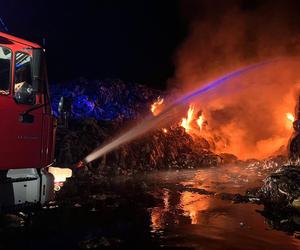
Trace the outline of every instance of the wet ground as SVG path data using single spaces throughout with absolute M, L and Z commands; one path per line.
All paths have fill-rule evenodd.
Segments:
M 48 207 L 37 211 L 29 218 L 12 215 L 2 219 L 0 249 L 300 249 L 300 241 L 295 230 L 287 232 L 273 229 L 272 224 L 258 212 L 263 210 L 263 206 L 250 203 L 234 203 L 230 200 L 222 200 L 222 193 L 244 193 L 248 188 L 260 186 L 263 178 L 273 169 L 268 166 L 261 166 L 254 164 L 245 164 L 241 166 L 234 165 L 208 169 L 157 172 L 129 178 L 114 178 L 103 184 L 80 183 L 76 186 L 77 190 L 65 197 L 63 202 L 54 203 L 52 207 Z M 73 184 L 65 187 L 70 189 L 74 188 Z

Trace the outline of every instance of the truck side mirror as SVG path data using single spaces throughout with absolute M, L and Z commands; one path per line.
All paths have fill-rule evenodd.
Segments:
M 34 116 L 30 114 L 27 113 L 23 113 L 19 115 L 19 121 L 23 123 L 33 123 L 34 121 Z
M 41 92 L 42 80 L 42 67 L 43 53 L 43 49 L 39 48 L 33 48 L 32 55 L 32 80 L 33 90 L 36 94 L 37 93 Z

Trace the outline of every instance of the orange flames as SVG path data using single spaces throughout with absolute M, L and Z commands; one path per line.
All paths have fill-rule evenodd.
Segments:
M 201 137 L 205 139 L 209 142 L 216 153 L 227 153 L 236 152 L 236 147 L 239 147 L 227 140 L 227 138 L 222 138 L 222 127 L 221 130 L 212 127 L 208 127 L 207 120 L 202 111 L 199 111 L 197 115 L 195 111 L 196 109 L 194 104 L 190 104 L 187 112 L 187 116 L 182 118 L 181 121 L 180 126 L 185 129 L 186 133 L 190 134 L 194 138 Z M 291 131 L 293 128 L 293 123 L 296 119 L 292 113 L 286 113 L 286 125 L 287 131 Z M 279 139 L 280 143 L 277 143 L 273 142 L 273 147 L 270 147 L 270 154 L 282 145 L 278 145 L 284 141 Z M 264 143 L 260 144 L 258 143 L 257 147 L 262 151 L 262 145 L 266 145 Z M 241 136 L 238 131 L 232 131 L 234 134 L 234 136 Z M 230 126 L 225 127 L 225 129 L 230 129 Z
M 203 128 L 204 118 L 205 117 L 201 114 L 197 120 L 197 124 L 199 127 L 201 131 Z
M 286 125 L 288 129 L 292 129 L 293 127 L 293 123 L 295 120 L 295 118 L 293 114 L 291 113 L 286 113 L 286 117 L 287 121 Z
M 164 98 L 162 98 L 159 96 L 155 102 L 151 105 L 151 111 L 154 116 L 157 116 L 160 112 L 161 111 L 160 108 L 164 101 Z
M 293 123 L 295 120 L 294 115 L 291 113 L 287 113 L 286 115 L 287 119 Z
M 181 125 L 185 130 L 188 133 L 191 129 L 191 122 L 193 121 L 194 115 L 194 105 L 190 105 L 188 111 L 187 116 L 186 118 L 182 118 Z
M 190 104 L 187 113 L 187 117 L 182 118 L 180 126 L 182 126 L 185 130 L 188 133 L 194 134 L 198 131 L 195 131 L 200 129 L 201 132 L 203 130 L 203 126 L 205 121 L 204 115 L 200 112 L 198 113 L 201 113 L 197 118 L 195 114 L 195 106 L 192 104 Z M 197 129 L 196 128 L 197 126 Z
M 223 153 L 231 153 L 242 159 L 246 159 L 249 157 L 246 151 L 238 145 L 247 143 L 248 136 L 238 124 L 231 122 L 222 124 L 222 126 L 218 126 L 218 123 L 213 115 L 214 108 L 211 112 L 211 106 L 205 106 L 205 114 L 202 108 L 200 108 L 198 103 L 190 103 L 185 116 L 180 119 L 178 125 L 184 128 L 185 132 L 192 136 L 195 142 L 199 139 L 205 139 L 210 146 L 211 150 L 218 154 Z M 249 148 L 254 151 L 253 156 L 259 159 L 279 152 L 278 149 L 285 148 L 281 145 L 285 145 L 288 137 L 289 138 L 293 129 L 293 123 L 295 120 L 293 113 L 287 112 L 285 110 L 290 110 L 294 103 L 288 106 L 288 105 L 274 113 L 276 118 L 276 123 L 278 123 L 282 131 L 283 136 L 279 136 L 269 139 L 257 140 L 254 148 Z M 157 116 L 162 110 L 164 106 L 164 98 L 158 97 L 156 101 L 151 106 L 151 111 L 154 116 Z M 162 127 L 161 130 L 164 134 L 169 134 L 169 129 Z M 273 125 L 263 124 L 264 128 Z M 244 119 L 248 119 L 251 124 L 251 121 L 245 115 Z M 267 112 L 265 117 L 268 117 Z M 237 115 L 242 115 L 238 113 Z

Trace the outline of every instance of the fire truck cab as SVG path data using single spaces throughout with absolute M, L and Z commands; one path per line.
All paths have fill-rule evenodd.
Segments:
M 54 154 L 55 119 L 52 114 L 48 93 L 47 76 L 44 53 L 44 50 L 37 44 L 0 32 L 0 208 L 22 205 L 33 204 L 43 204 L 52 199 L 54 178 L 46 169 L 53 163 Z

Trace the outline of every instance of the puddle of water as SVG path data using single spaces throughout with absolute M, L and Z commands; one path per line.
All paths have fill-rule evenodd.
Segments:
M 256 210 L 262 210 L 263 206 L 252 204 L 234 204 L 230 201 L 225 201 L 220 199 L 213 195 L 205 195 L 189 191 L 188 188 L 204 189 L 218 193 L 223 192 L 243 194 L 248 188 L 255 187 L 261 185 L 262 180 L 267 173 L 265 172 L 258 175 L 259 169 L 253 166 L 227 166 L 229 167 L 212 168 L 193 171 L 167 172 L 157 173 L 147 177 L 147 182 L 156 182 L 166 187 L 155 191 L 157 195 L 164 201 L 161 205 L 150 209 L 151 223 L 152 233 L 159 237 L 165 246 L 178 247 L 190 247 L 198 249 L 218 249 L 222 248 L 235 249 L 300 249 L 300 241 L 294 237 L 283 232 L 272 230 L 265 221 L 264 217 L 259 214 Z

